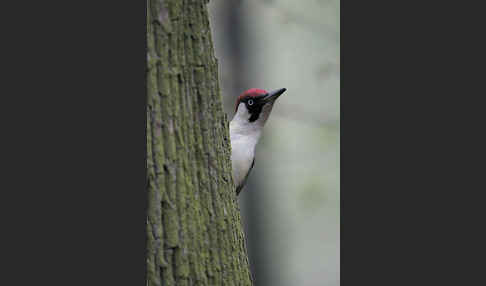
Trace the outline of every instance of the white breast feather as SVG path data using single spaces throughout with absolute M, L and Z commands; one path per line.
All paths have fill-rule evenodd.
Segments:
M 254 146 L 248 146 L 243 138 L 238 139 L 240 140 L 231 140 L 232 146 L 232 156 L 231 154 L 233 173 L 233 177 L 236 186 L 239 186 L 245 178 L 252 164 L 254 157 Z
M 235 185 L 238 186 L 242 183 L 253 163 L 255 147 L 261 135 L 265 117 L 261 116 L 262 118 L 253 123 L 248 122 L 250 115 L 247 110 L 245 105 L 243 103 L 239 106 L 238 110 L 230 124 L 230 135 L 232 151 L 231 157 L 233 172 L 233 177 Z

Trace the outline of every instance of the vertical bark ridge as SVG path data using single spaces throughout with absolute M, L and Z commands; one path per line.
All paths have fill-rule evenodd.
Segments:
M 218 80 L 217 61 L 214 54 L 205 0 L 148 0 L 147 11 L 147 162 L 147 188 L 149 200 L 147 218 L 147 285 L 251 285 L 246 249 L 231 173 L 228 121 L 222 109 L 222 101 Z

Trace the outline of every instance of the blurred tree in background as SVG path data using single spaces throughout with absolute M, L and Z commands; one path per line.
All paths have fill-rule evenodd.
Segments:
M 246 187 L 239 196 L 254 281 L 256 286 L 339 285 L 340 265 L 340 223 L 339 128 L 340 106 L 340 0 L 250 0 L 244 1 L 210 0 L 210 11 L 216 55 L 219 60 L 221 86 L 225 111 L 232 118 L 236 98 L 242 91 L 254 87 L 269 90 L 284 87 L 288 90 L 276 103 L 256 151 L 257 160 Z
M 228 121 L 222 109 L 222 101 L 218 81 L 217 63 L 214 54 L 205 0 L 149 0 L 147 7 L 147 173 L 148 204 L 147 225 L 147 285 L 252 285 L 245 245 L 231 172 Z

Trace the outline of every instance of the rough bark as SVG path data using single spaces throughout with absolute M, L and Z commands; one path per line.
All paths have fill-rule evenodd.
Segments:
M 147 181 L 148 199 L 147 230 L 147 285 L 252 285 L 245 244 L 231 171 L 228 121 L 222 109 L 222 100 L 218 83 L 217 64 L 214 54 L 206 5 L 206 0 L 148 0 L 147 9 Z

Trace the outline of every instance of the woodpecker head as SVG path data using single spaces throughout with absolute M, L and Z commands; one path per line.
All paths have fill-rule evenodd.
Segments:
M 233 120 L 239 123 L 239 125 L 245 126 L 261 129 L 267 120 L 271 112 L 274 103 L 278 97 L 287 90 L 283 88 L 269 92 L 260 89 L 253 88 L 246 91 L 241 94 L 236 101 L 235 114 Z

